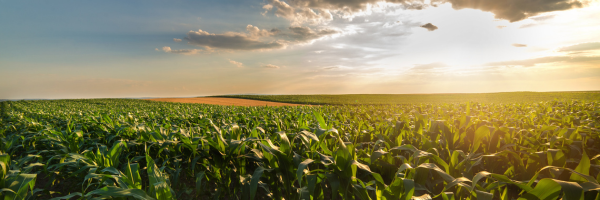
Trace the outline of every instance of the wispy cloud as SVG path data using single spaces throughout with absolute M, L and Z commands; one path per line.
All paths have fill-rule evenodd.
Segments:
M 268 65 L 264 65 L 263 68 L 272 69 L 278 69 L 282 67 L 279 66 L 271 64 L 266 64 Z
M 173 41 L 176 42 L 181 42 L 182 40 L 183 39 L 173 38 Z
M 244 67 L 243 63 L 231 60 L 229 60 L 229 62 L 239 68 L 243 68 Z
M 282 48 L 286 45 L 278 41 L 260 41 L 246 34 L 234 32 L 229 32 L 221 34 L 212 34 L 202 30 L 196 31 L 190 31 L 184 39 L 188 41 L 191 44 L 212 48 L 220 49 L 239 50 L 249 50 L 272 49 L 278 49 Z
M 333 29 L 327 28 L 315 30 L 309 27 L 299 26 L 293 26 L 288 28 L 288 30 L 270 29 L 272 30 L 261 29 L 252 25 L 248 25 L 246 28 L 247 32 L 228 32 L 220 34 L 209 33 L 202 30 L 194 31 L 190 31 L 184 39 L 190 44 L 201 46 L 212 49 L 235 50 L 262 50 L 281 49 L 291 45 L 306 43 L 318 39 L 338 33 L 339 31 Z
M 488 63 L 487 66 L 517 66 L 530 67 L 535 66 L 539 64 L 556 63 L 562 62 L 567 63 L 589 63 L 593 62 L 600 61 L 600 56 L 549 56 L 545 57 L 535 58 L 532 59 L 518 60 L 498 62 Z
M 512 43 L 512 46 L 517 47 L 527 47 L 527 45 L 525 44 L 514 43 L 513 45 Z
M 199 53 L 203 51 L 204 50 L 196 49 L 184 49 L 174 50 L 170 48 L 172 47 L 165 46 L 163 48 L 162 46 L 162 51 L 169 53 L 180 54 L 187 55 L 191 55 Z M 158 47 L 157 49 L 154 50 L 158 50 Z
M 582 43 L 564 47 L 558 49 L 560 50 L 557 51 L 564 52 L 580 51 L 595 50 L 600 49 L 600 42 L 589 42 L 587 43 Z

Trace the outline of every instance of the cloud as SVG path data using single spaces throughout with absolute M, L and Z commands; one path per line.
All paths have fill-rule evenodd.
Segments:
M 181 42 L 183 40 L 178 38 L 173 38 L 173 41 L 177 42 Z
M 544 13 L 548 12 L 566 10 L 575 8 L 579 8 L 584 6 L 583 0 L 437 0 L 434 2 L 451 2 L 453 9 L 458 9 L 471 8 L 494 13 L 497 19 L 504 19 L 513 22 L 518 21 Z
M 291 6 L 285 2 L 278 0 L 270 0 L 270 4 L 267 5 L 271 5 L 269 9 L 267 10 L 271 10 L 274 6 L 276 8 L 275 15 L 281 17 L 289 19 L 293 19 L 295 15 L 295 9 Z
M 307 43 L 320 38 L 338 33 L 340 32 L 337 30 L 326 28 L 324 29 L 314 30 L 309 27 L 299 26 L 295 26 L 291 27 L 287 30 L 271 29 L 272 30 L 261 29 L 252 25 L 246 25 L 246 32 L 228 32 L 220 34 L 215 34 L 200 30 L 198 31 L 190 31 L 184 39 L 190 44 L 201 46 L 206 48 L 228 50 L 262 50 L 281 49 L 287 46 L 296 44 Z
M 274 65 L 272 64 L 268 64 L 264 66 L 263 67 L 263 68 L 274 69 L 278 69 L 281 67 L 279 66 Z
M 427 29 L 429 31 L 433 31 L 437 29 L 438 29 L 438 27 L 430 23 L 428 23 L 426 24 L 419 27 L 421 27 Z
M 433 62 L 435 63 L 424 64 L 418 65 L 414 65 L 416 66 L 410 69 L 413 70 L 423 70 L 440 69 L 447 68 L 450 66 L 444 63 L 438 62 Z
M 560 52 L 567 52 L 580 51 L 593 50 L 600 49 L 600 42 L 589 42 L 587 43 L 582 43 L 574 45 L 563 47 L 558 50 Z
M 260 41 L 253 37 L 242 33 L 232 32 L 228 32 L 221 34 L 212 34 L 201 30 L 196 31 L 190 31 L 184 39 L 188 41 L 191 44 L 212 48 L 232 50 L 250 50 L 273 49 L 280 49 L 285 47 L 285 44 L 278 41 Z
M 527 47 L 527 45 L 525 44 L 521 44 L 516 43 L 512 44 L 512 46 L 517 47 Z
M 268 4 L 267 4 L 262 7 L 265 11 L 262 13 L 261 13 L 264 17 L 271 9 L 272 11 L 273 5 L 269 4 Z
M 162 51 L 169 53 L 181 54 L 186 55 L 191 55 L 196 54 L 202 51 L 203 50 L 197 49 L 187 49 L 173 50 L 169 47 L 168 46 L 164 46 L 163 48 L 162 46 Z M 157 50 L 158 50 L 158 48 L 154 49 Z
M 339 33 L 339 31 L 331 29 L 323 29 L 315 31 L 308 27 L 295 26 L 293 27 L 289 27 L 289 33 L 282 33 L 278 35 L 278 36 L 286 38 L 290 41 L 303 42 L 309 41 L 333 34 Z
M 424 0 L 288 0 L 292 5 L 300 7 L 305 7 L 317 9 L 326 9 L 339 11 L 344 12 L 358 12 L 366 10 L 370 6 L 376 4 L 385 2 L 389 3 L 404 4 L 405 8 L 414 9 L 422 9 L 425 5 Z
M 268 4 L 263 7 L 265 14 L 271 10 L 275 10 L 275 15 L 290 20 L 296 25 L 306 22 L 310 22 L 314 23 L 330 21 L 333 15 L 352 18 L 354 14 L 362 12 L 367 12 L 375 8 L 382 7 L 383 3 L 395 5 L 400 5 L 405 9 L 423 9 L 429 6 L 436 6 L 442 3 L 450 3 L 454 9 L 458 9 L 471 8 L 493 13 L 497 19 L 504 19 L 513 22 L 536 16 L 548 12 L 565 10 L 583 7 L 589 1 L 585 0 L 431 0 L 429 4 L 424 0 L 287 0 L 287 2 L 280 0 L 267 0 Z M 555 16 L 548 15 L 535 18 L 532 20 L 541 21 L 546 20 Z
M 539 25 L 535 23 L 527 23 L 529 24 L 524 24 L 518 27 L 521 28 L 528 28 L 533 27 Z
M 572 56 L 574 57 L 568 56 L 549 56 L 547 57 L 543 57 L 531 59 L 522 60 L 508 61 L 488 63 L 487 66 L 517 66 L 530 67 L 534 66 L 538 64 L 555 63 L 561 62 L 568 63 L 582 63 L 589 62 L 600 61 L 600 56 Z
M 275 29 L 270 30 L 262 29 L 262 30 L 255 26 L 251 25 L 247 25 L 246 29 L 249 33 L 249 36 L 255 38 L 270 36 L 275 34 L 279 32 L 279 30 Z
M 537 21 L 545 21 L 551 19 L 555 17 L 555 15 L 547 15 L 543 16 L 531 17 L 530 19 Z
M 313 24 L 319 23 L 332 20 L 333 16 L 329 10 L 327 9 L 312 8 L 304 6 L 294 7 L 283 1 L 277 0 L 268 0 L 269 4 L 262 7 L 266 11 L 262 14 L 264 15 L 275 8 L 275 15 L 279 17 L 285 18 L 291 21 L 293 25 L 299 25 L 305 22 L 310 22 Z
M 508 26 L 497 26 L 498 29 L 502 29 Z
M 229 60 L 229 62 L 239 68 L 245 67 L 243 65 L 243 63 L 231 60 Z

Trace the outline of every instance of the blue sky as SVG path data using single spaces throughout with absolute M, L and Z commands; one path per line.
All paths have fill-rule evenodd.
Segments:
M 450 0 L 406 0 L 402 1 L 368 0 L 347 1 L 329 0 L 158 1 L 0 1 L 0 98 L 14 99 L 31 98 L 171 97 L 243 93 L 280 94 L 411 93 L 595 90 L 600 89 L 600 19 L 600 1 L 557 1 L 509 0 L 497 6 L 495 1 L 479 0 L 466 1 Z

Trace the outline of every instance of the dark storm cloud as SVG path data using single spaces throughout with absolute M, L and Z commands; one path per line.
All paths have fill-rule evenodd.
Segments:
M 593 50 L 600 49 L 600 42 L 591 42 L 587 43 L 582 43 L 565 47 L 560 48 L 559 51 L 564 52 L 580 51 Z
M 583 7 L 584 5 L 583 1 L 577 0 L 437 0 L 434 2 L 451 2 L 453 9 L 458 9 L 471 8 L 494 13 L 496 18 L 508 20 L 511 22 L 519 21 L 543 13 L 548 12 L 565 10 Z
M 438 29 L 438 27 L 430 23 L 428 23 L 426 24 L 419 27 L 421 27 L 427 29 L 429 31 L 433 31 L 437 29 Z

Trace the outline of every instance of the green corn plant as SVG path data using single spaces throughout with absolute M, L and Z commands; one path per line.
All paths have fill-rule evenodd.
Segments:
M 34 191 L 35 182 L 37 175 L 35 174 L 30 174 L 22 173 L 18 170 L 11 170 L 11 160 L 9 155 L 0 153 L 0 197 L 5 200 L 24 199 L 31 199 Z
M 596 100 L 582 101 L 560 100 L 535 102 L 487 103 L 476 101 L 465 103 L 432 103 L 422 102 L 399 105 L 347 105 L 304 107 L 240 107 L 152 102 L 140 100 L 97 99 L 93 100 L 21 101 L 4 103 L 0 131 L 3 137 L 0 147 L 14 158 L 5 177 L 13 177 L 17 174 L 39 173 L 57 180 L 76 180 L 77 186 L 58 199 L 81 198 L 148 199 L 436 199 L 598 199 L 598 181 L 600 177 L 600 132 L 600 104 Z M 36 198 L 51 199 L 58 194 L 54 191 L 45 191 Z M 26 197 L 35 198 L 32 193 L 41 190 L 29 187 Z M 360 102 L 371 102 L 359 95 Z M 109 148 L 102 144 L 113 144 Z

